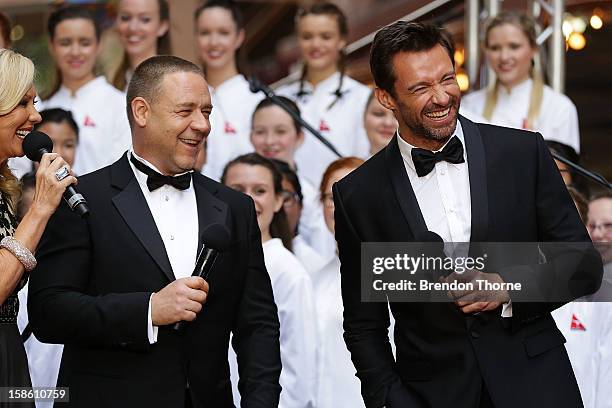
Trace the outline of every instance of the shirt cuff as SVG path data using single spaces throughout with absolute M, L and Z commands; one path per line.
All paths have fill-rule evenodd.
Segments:
M 503 318 L 508 318 L 513 316 L 512 311 L 512 302 L 511 299 L 508 303 L 504 303 L 502 306 L 502 310 L 501 315 Z
M 150 344 L 153 344 L 157 342 L 158 331 L 158 327 L 157 326 L 153 326 L 152 321 L 152 307 L 151 309 L 152 304 L 151 304 L 153 293 L 152 293 L 149 299 L 148 312 L 147 332 L 148 338 Z

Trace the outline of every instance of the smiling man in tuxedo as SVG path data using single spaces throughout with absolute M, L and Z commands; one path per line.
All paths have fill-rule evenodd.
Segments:
M 253 200 L 191 170 L 210 130 L 209 117 L 212 108 L 209 91 L 201 69 L 190 62 L 172 56 L 157 56 L 144 61 L 135 71 L 127 92 L 127 113 L 132 128 L 133 148 L 112 165 L 79 178 L 79 189 L 89 203 L 91 214 L 86 220 L 80 218 L 62 206 L 49 223 L 37 252 L 39 265 L 30 282 L 28 310 L 35 335 L 42 341 L 65 344 L 57 386 L 70 386 L 70 403 L 61 405 L 76 407 L 233 407 L 227 355 L 230 335 L 238 358 L 242 399 L 250 407 L 277 407 L 280 389 L 279 323 L 269 277 L 265 268 Z M 203 231 L 212 224 L 223 224 L 230 233 L 230 247 L 217 258 L 209 283 L 198 277 L 191 277 Z M 182 334 L 171 328 L 178 321 L 189 321 Z
M 372 45 L 370 62 L 376 86 L 376 96 L 382 105 L 394 112 L 399 124 L 398 132 L 388 146 L 334 186 L 336 236 L 341 264 L 345 340 L 362 384 L 362 394 L 367 407 L 535 408 L 544 406 L 574 408 L 582 405 L 574 376 L 563 344 L 564 340 L 549 313 L 559 304 L 512 302 L 507 292 L 501 292 L 499 299 L 486 301 L 460 301 L 441 303 L 392 303 L 390 308 L 395 320 L 396 362 L 393 357 L 388 338 L 389 315 L 387 304 L 361 302 L 360 254 L 361 242 L 410 242 L 433 232 L 447 242 L 589 242 L 589 238 L 540 134 L 474 123 L 458 114 L 461 96 L 455 74 L 452 44 L 438 28 L 427 24 L 398 22 L 379 30 Z M 601 280 L 601 264 L 581 274 L 584 283 L 583 292 L 595 291 Z M 586 244 L 590 253 L 595 252 L 590 244 Z

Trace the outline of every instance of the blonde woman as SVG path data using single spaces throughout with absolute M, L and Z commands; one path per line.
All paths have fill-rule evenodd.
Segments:
M 536 41 L 535 22 L 530 17 L 514 12 L 503 12 L 494 17 L 487 25 L 484 46 L 484 53 L 488 63 L 497 76 L 493 87 L 472 93 L 462 98 L 462 108 L 481 114 L 490 123 L 503 126 L 539 131 L 545 139 L 559 142 L 571 147 L 578 153 L 580 149 L 578 119 L 576 108 L 568 97 L 555 91 L 544 83 L 537 60 L 538 48 Z
M 135 69 L 142 61 L 159 54 L 170 54 L 169 37 L 169 8 L 166 0 L 119 0 L 118 13 L 116 23 L 116 29 L 125 51 L 120 63 L 111 76 L 111 82 L 118 90 L 125 91 Z
M 19 183 L 8 168 L 7 159 L 24 155 L 22 144 L 25 136 L 41 118 L 34 106 L 36 91 L 33 85 L 34 67 L 30 60 L 12 51 L 4 49 L 0 51 L 0 387 L 29 387 L 30 383 L 26 356 L 16 322 L 19 306 L 17 292 L 26 283 L 28 275 L 23 272 L 33 270 L 36 264 L 34 252 L 49 218 L 55 210 L 66 187 L 77 180 L 71 175 L 61 178 L 60 174 L 66 170 L 70 171 L 68 164 L 56 153 L 43 154 L 36 178 L 36 187 L 32 205 L 17 227 L 15 217 L 15 208 L 21 192 Z M 12 403 L 4 406 L 13 407 Z

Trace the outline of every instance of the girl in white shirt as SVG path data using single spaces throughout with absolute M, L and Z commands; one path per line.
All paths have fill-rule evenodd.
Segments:
M 486 120 L 493 124 L 516 128 L 528 129 L 540 132 L 545 139 L 559 142 L 572 147 L 578 154 L 580 149 L 577 109 L 568 97 L 545 85 L 536 58 L 538 51 L 535 23 L 530 17 L 513 12 L 503 12 L 494 17 L 487 26 L 484 47 L 484 53 L 488 63 L 497 76 L 492 87 L 474 92 L 462 98 L 462 106 L 470 111 L 482 114 Z
M 82 175 L 101 168 L 116 161 L 131 144 L 131 135 L 125 107 L 126 102 L 124 94 L 108 84 L 103 76 L 96 77 L 94 70 L 99 49 L 100 29 L 96 21 L 88 10 L 82 7 L 72 6 L 55 10 L 50 16 L 48 22 L 48 31 L 50 43 L 50 50 L 57 67 L 56 79 L 51 91 L 41 104 L 43 109 L 60 108 L 70 111 L 79 127 L 79 142 L 73 170 L 77 174 Z
M 327 261 L 334 254 L 335 240 L 325 227 L 317 190 L 302 174 L 302 170 L 296 167 L 295 154 L 304 141 L 304 134 L 300 124 L 284 110 L 266 98 L 257 105 L 253 114 L 250 140 L 256 152 L 265 157 L 280 160 L 288 164 L 290 168 L 297 172 L 303 197 L 301 204 L 303 209 L 300 219 L 298 228 L 299 240 L 304 239 L 308 245 L 319 251 L 322 257 Z M 300 110 L 294 102 L 285 97 L 279 97 L 295 114 L 300 115 Z
M 121 91 L 125 91 L 135 69 L 142 61 L 159 54 L 170 54 L 169 23 L 169 12 L 167 0 L 119 0 L 116 28 L 120 41 L 124 48 L 124 54 L 119 64 L 110 76 L 113 85 Z
M 291 237 L 283 207 L 281 175 L 271 161 L 255 153 L 240 156 L 227 164 L 223 172 L 222 183 L 228 186 L 251 196 L 254 202 L 260 230 L 266 268 L 270 276 L 274 298 L 278 310 L 280 325 L 280 350 L 282 366 L 280 384 L 282 388 L 279 407 L 287 408 L 300 407 L 315 407 L 317 361 L 316 348 L 317 342 L 315 316 L 314 295 L 310 278 L 300 263 L 291 252 Z M 230 351 L 230 364 L 234 394 L 234 400 L 238 400 L 237 385 L 236 355 Z
M 340 262 L 336 254 L 329 263 L 311 278 L 317 298 L 317 318 L 319 337 L 320 367 L 318 381 L 318 408 L 350 407 L 352 408 L 365 407 L 360 390 L 360 381 L 355 375 L 356 371 L 343 338 L 343 306 L 341 294 L 340 273 Z M 323 176 L 320 190 L 326 224 L 330 231 L 334 233 L 334 203 L 332 193 L 332 187 L 334 183 L 340 180 L 363 163 L 363 160 L 355 157 L 347 157 L 335 161 L 328 167 Z
M 296 101 L 301 109 L 304 119 L 316 129 L 344 156 L 368 157 L 369 145 L 363 126 L 363 115 L 370 89 L 345 75 L 345 49 L 348 31 L 347 18 L 338 7 L 331 3 L 324 2 L 315 4 L 299 11 L 296 18 L 298 43 L 304 62 L 301 79 L 297 82 L 278 89 L 278 93 Z M 311 183 L 319 185 L 323 171 L 337 157 L 310 133 L 306 133 L 304 142 L 296 154 L 296 161 L 298 166 Z
M 239 50 L 245 38 L 242 15 L 238 6 L 233 0 L 209 0 L 197 9 L 195 13 L 197 47 L 211 94 L 214 108 L 211 115 L 211 132 L 207 139 L 207 158 L 203 173 L 209 177 L 218 180 L 226 164 L 239 155 L 253 151 L 253 147 L 249 141 L 252 114 L 257 104 L 262 99 L 262 94 L 254 94 L 249 89 L 248 81 L 239 72 L 237 61 Z

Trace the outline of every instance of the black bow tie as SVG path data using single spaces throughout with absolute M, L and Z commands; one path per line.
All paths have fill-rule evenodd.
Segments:
M 436 163 L 442 161 L 446 161 L 450 163 L 457 164 L 464 162 L 463 150 L 463 146 L 460 140 L 454 135 L 440 152 L 434 152 L 420 148 L 414 148 L 411 150 L 411 154 L 418 177 L 422 177 L 430 173 L 434 168 Z
M 189 188 L 191 181 L 191 172 L 179 175 L 180 176 L 166 176 L 159 173 L 138 160 L 132 155 L 130 155 L 130 160 L 137 169 L 148 176 L 147 179 L 147 186 L 149 191 L 153 191 L 167 184 L 172 186 L 180 190 L 185 190 Z

